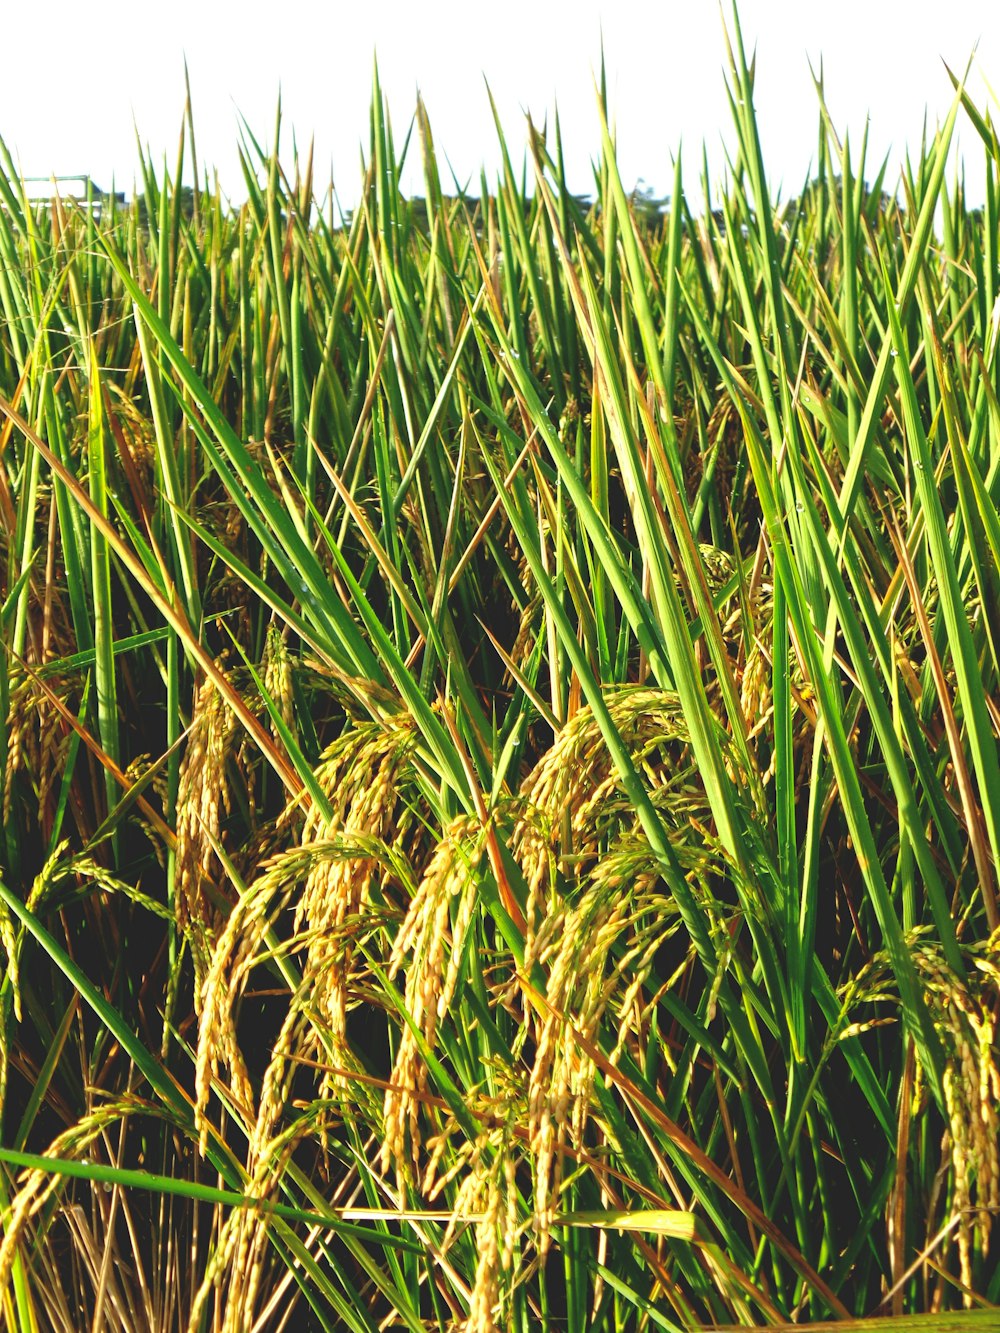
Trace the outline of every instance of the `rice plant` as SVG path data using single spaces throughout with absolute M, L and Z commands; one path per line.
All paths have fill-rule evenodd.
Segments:
M 753 110 L 754 76 L 734 13 L 727 34 L 734 145 L 724 180 L 675 181 L 662 209 L 625 191 L 604 94 L 592 198 L 567 188 L 560 125 L 529 125 L 523 166 L 498 122 L 504 171 L 475 190 L 444 178 L 424 106 L 398 148 L 376 75 L 361 202 L 345 222 L 306 157 L 241 142 L 247 203 L 231 207 L 195 155 L 190 103 L 172 171 L 142 155 L 142 189 L 129 204 L 32 203 L 5 149 L 0 180 L 0 944 L 0 1303 L 11 1330 L 663 1330 L 904 1319 L 915 1328 L 998 1327 L 1000 852 L 1000 589 L 999 138 L 956 75 L 951 113 L 892 182 L 833 126 L 820 79 L 816 168 L 792 200 L 772 196 Z M 971 208 L 949 152 L 960 117 L 978 133 L 986 163 L 985 207 Z M 407 155 L 421 154 L 426 192 L 408 200 L 398 184 Z

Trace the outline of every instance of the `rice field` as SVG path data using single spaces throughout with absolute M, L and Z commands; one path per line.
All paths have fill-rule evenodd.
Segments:
M 940 1330 L 1000 1326 L 1000 1051 L 1000 758 L 1000 145 L 991 118 L 957 85 L 949 119 L 912 149 L 899 181 L 836 133 L 818 84 L 817 161 L 797 197 L 773 198 L 753 112 L 754 71 L 733 20 L 728 53 L 734 148 L 725 180 L 676 180 L 662 208 L 622 186 L 606 106 L 589 200 L 567 189 L 559 124 L 499 133 L 503 175 L 463 190 L 445 175 L 423 106 L 399 144 L 375 79 L 363 195 L 345 223 L 308 157 L 242 140 L 247 203 L 230 206 L 197 158 L 191 110 L 171 169 L 142 158 L 142 187 L 131 202 L 33 204 L 0 146 L 0 955 L 0 1311 L 9 1330 L 286 1330 L 647 1331 L 824 1323 Z M 949 153 L 959 120 L 977 133 L 986 163 L 986 205 L 971 208 Z M 400 171 L 420 159 L 424 196 L 402 197 Z

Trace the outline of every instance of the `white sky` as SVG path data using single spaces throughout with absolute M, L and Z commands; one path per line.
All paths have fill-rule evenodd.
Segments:
M 481 164 L 494 179 L 500 158 L 483 76 L 493 90 L 516 164 L 525 145 L 523 110 L 540 120 L 558 103 L 571 186 L 588 193 L 600 140 L 593 81 L 603 35 L 612 110 L 617 122 L 620 166 L 627 188 L 642 180 L 660 195 L 670 192 L 672 156 L 683 138 L 687 190 L 695 192 L 703 140 L 714 171 L 722 171 L 722 144 L 734 141 L 724 89 L 725 48 L 717 0 L 681 0 L 557 3 L 552 0 L 340 0 L 336 1 L 147 0 L 3 5 L 4 68 L 0 86 L 0 132 L 25 175 L 90 173 L 100 186 L 130 190 L 138 171 L 133 124 L 158 158 L 165 153 L 173 171 L 184 103 L 183 59 L 188 56 L 200 165 L 217 170 L 225 193 L 243 197 L 237 152 L 240 113 L 263 144 L 271 144 L 279 85 L 283 104 L 282 156 L 290 156 L 293 130 L 301 149 L 315 135 L 317 185 L 331 172 L 345 207 L 355 202 L 361 146 L 367 144 L 373 54 L 376 50 L 398 147 L 410 122 L 418 86 L 426 101 L 439 154 L 476 190 Z M 870 112 L 870 166 L 918 141 L 926 107 L 931 124 L 946 113 L 953 93 L 940 57 L 960 71 L 979 42 L 971 89 L 980 108 L 995 104 L 982 76 L 1000 88 L 1000 6 L 979 0 L 742 0 L 740 12 L 747 49 L 758 46 L 756 101 L 769 177 L 786 195 L 798 192 L 817 144 L 817 102 L 807 61 L 824 59 L 827 98 L 837 129 L 849 128 L 855 145 Z M 981 178 L 982 149 L 968 125 L 962 134 L 971 191 Z M 416 143 L 404 187 L 423 193 Z

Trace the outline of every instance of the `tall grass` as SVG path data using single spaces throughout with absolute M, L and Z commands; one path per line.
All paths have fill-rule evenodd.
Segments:
M 0 636 L 2 1229 L 0 1291 L 10 1329 L 678 1329 L 919 1315 L 942 1328 L 998 1320 L 998 1050 L 1000 786 L 1000 409 L 997 352 L 999 145 L 992 123 L 957 84 L 951 115 L 890 186 L 820 110 L 817 171 L 789 204 L 771 198 L 753 110 L 754 75 L 735 18 L 728 33 L 734 149 L 726 179 L 687 190 L 679 165 L 668 207 L 652 211 L 623 188 L 606 114 L 591 203 L 567 189 L 559 127 L 529 129 L 527 168 L 517 169 L 499 125 L 504 173 L 477 195 L 444 182 L 424 107 L 399 151 L 376 78 L 362 201 L 343 227 L 305 160 L 242 143 L 247 204 L 231 209 L 195 160 L 190 106 L 173 173 L 143 157 L 143 189 L 128 206 L 32 205 L 7 155 L 0 183 Z M 986 207 L 972 209 L 947 163 L 960 116 L 978 131 L 986 158 Z M 422 154 L 425 195 L 408 201 L 398 188 L 405 155 Z

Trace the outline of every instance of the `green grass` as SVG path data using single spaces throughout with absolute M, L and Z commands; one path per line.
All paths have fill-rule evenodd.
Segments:
M 996 328 L 1000 144 L 957 78 L 951 114 L 893 183 L 835 131 L 819 91 L 817 169 L 788 203 L 772 198 L 753 110 L 754 74 L 734 15 L 727 34 L 734 146 L 726 178 L 688 189 L 678 162 L 671 201 L 659 212 L 623 188 L 601 86 L 602 138 L 589 201 L 566 187 L 560 126 L 530 130 L 523 168 L 498 122 L 504 173 L 476 195 L 444 180 L 424 106 L 397 148 L 376 76 L 363 194 L 345 226 L 305 160 L 242 141 L 247 204 L 229 207 L 194 158 L 190 104 L 173 174 L 142 158 L 143 190 L 129 205 L 29 204 L 6 149 L 0 175 L 0 943 L 6 968 L 0 992 L 0 1302 L 10 1329 L 640 1330 L 913 1320 L 911 1327 L 997 1327 L 1000 916 L 996 877 L 1000 838 L 1000 389 Z M 960 119 L 976 129 L 986 160 L 986 205 L 970 208 L 949 152 Z M 423 198 L 398 191 L 405 157 L 423 160 Z

